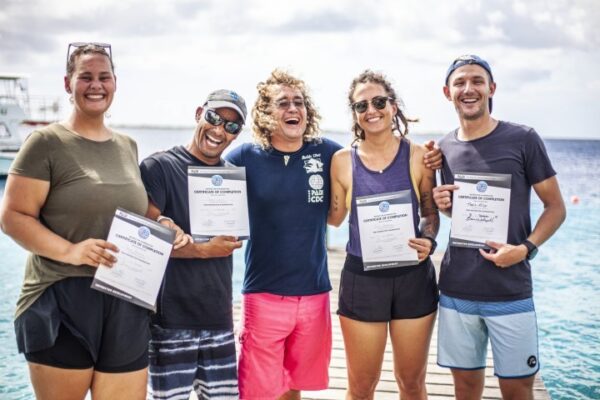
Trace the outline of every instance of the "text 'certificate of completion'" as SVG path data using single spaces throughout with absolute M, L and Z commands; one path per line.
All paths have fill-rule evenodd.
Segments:
M 170 255 L 176 232 L 154 221 L 122 209 L 118 208 L 115 213 L 107 240 L 119 247 L 119 252 L 114 254 L 118 261 L 111 267 L 100 265 L 97 270 L 91 287 L 148 309 L 155 310 L 156 300 Z
M 418 264 L 418 254 L 416 250 L 408 246 L 409 239 L 415 236 L 411 194 L 410 190 L 374 195 L 357 197 L 356 200 L 358 221 L 363 262 L 365 271 L 370 270 L 399 267 Z
M 191 233 L 195 241 L 206 241 L 215 236 L 224 235 L 234 236 L 240 239 L 249 239 L 249 224 L 245 167 L 190 167 L 188 169 L 188 185 Z
M 507 243 L 510 202 L 511 184 L 511 174 L 476 173 L 455 173 L 453 183 L 459 186 L 459 190 L 455 191 L 453 195 L 452 216 L 450 242 L 450 246 L 474 248 L 488 248 L 485 244 L 486 239 L 502 243 Z

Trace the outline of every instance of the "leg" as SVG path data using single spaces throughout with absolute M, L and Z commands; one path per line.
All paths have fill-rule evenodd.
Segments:
M 500 388 L 503 400 L 533 400 L 533 384 L 535 379 L 535 375 L 526 378 L 516 379 L 499 379 Z
M 434 323 L 435 321 L 436 311 L 424 317 L 412 319 L 393 320 L 390 324 L 390 333 L 392 342 L 394 357 L 394 369 L 396 380 L 399 386 L 402 399 L 427 399 L 427 393 L 425 384 L 429 347 Z
M 243 301 L 243 310 L 242 329 L 239 337 L 240 345 L 240 350 L 238 370 L 239 377 L 238 381 L 241 399 L 277 398 L 290 389 L 288 377 L 284 370 L 284 347 L 286 339 L 292 331 L 295 323 L 296 303 L 286 297 L 263 293 L 244 294 Z
M 130 372 L 116 373 L 94 372 L 92 387 L 92 400 L 114 400 L 118 399 L 137 400 L 145 400 L 146 396 L 148 369 L 145 368 L 141 370 Z
M 300 400 L 301 398 L 301 392 L 298 390 L 289 390 L 288 392 L 281 396 L 280 396 L 278 400 Z
M 30 379 L 34 389 L 36 399 L 41 400 L 61 399 L 70 400 L 83 400 L 92 383 L 93 372 L 93 368 L 79 370 L 60 368 L 29 362 Z M 63 384 L 68 381 L 68 385 Z
M 194 389 L 199 399 L 213 399 L 217 398 L 223 400 L 229 399 L 234 400 L 239 398 L 235 342 L 234 334 L 232 330 L 202 330 L 198 332 L 200 336 L 199 345 L 198 367 L 194 384 Z
M 284 367 L 289 377 L 289 387 L 291 391 L 287 395 L 294 398 L 300 395 L 300 390 L 322 390 L 327 389 L 329 382 L 329 365 L 331 357 L 332 334 L 329 293 L 297 297 L 291 297 L 297 306 L 297 311 L 295 315 L 295 325 L 293 330 L 285 340 Z
M 150 397 L 154 399 L 167 399 L 174 396 L 189 395 L 193 388 L 193 382 L 196 375 L 198 363 L 198 336 L 194 330 L 165 329 L 154 324 L 151 328 L 151 339 L 149 343 L 149 352 L 148 356 L 150 381 Z
M 455 395 L 457 400 L 480 400 L 483 394 L 485 374 L 485 369 L 469 370 L 452 369 L 452 373 L 455 386 Z
M 387 337 L 387 323 L 383 322 L 364 322 L 353 320 L 340 315 L 340 320 L 344 341 L 347 363 L 349 386 L 346 399 L 373 399 L 373 395 L 380 376 Z

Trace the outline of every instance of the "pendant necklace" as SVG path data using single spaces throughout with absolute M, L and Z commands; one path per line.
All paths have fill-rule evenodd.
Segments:
M 284 155 L 283 157 L 284 161 L 284 165 L 287 166 L 289 161 L 290 157 L 289 155 Z

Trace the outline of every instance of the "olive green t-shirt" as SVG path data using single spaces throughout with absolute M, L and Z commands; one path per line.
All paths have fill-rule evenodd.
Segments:
M 93 141 L 80 136 L 59 124 L 55 123 L 34 132 L 26 139 L 11 167 L 10 173 L 50 182 L 50 189 L 46 200 L 40 211 L 39 221 L 50 230 L 74 244 L 90 238 L 106 239 L 116 208 L 121 207 L 129 211 L 144 215 L 147 209 L 147 197 L 140 175 L 137 159 L 137 147 L 135 142 L 127 136 L 114 132 L 111 139 L 101 142 Z M 34 254 L 30 254 L 26 263 L 23 287 L 17 304 L 16 317 L 28 308 L 51 284 L 68 277 L 78 277 L 93 276 L 96 269 L 92 266 L 67 264 Z

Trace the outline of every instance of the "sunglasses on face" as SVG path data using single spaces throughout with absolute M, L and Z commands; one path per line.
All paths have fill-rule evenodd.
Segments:
M 73 50 L 90 45 L 103 48 L 107 53 L 112 63 L 112 54 L 111 45 L 107 43 L 91 42 L 72 42 L 74 43 L 69 43 L 68 47 L 67 56 L 67 63 L 68 65 L 71 53 L 71 49 L 73 48 Z
M 370 103 L 378 110 L 383 110 L 386 106 L 388 101 L 392 101 L 392 98 L 385 96 L 376 96 L 370 100 L 364 100 L 357 102 L 353 103 L 351 107 L 354 111 L 358 113 L 362 113 L 366 112 L 368 108 L 368 104 Z
M 294 107 L 300 109 L 305 107 L 305 103 L 303 99 L 297 98 L 296 98 L 291 101 L 287 99 L 283 99 L 275 102 L 275 103 L 277 107 L 278 108 L 282 110 L 286 110 L 290 108 L 293 103 Z
M 227 133 L 231 134 L 236 135 L 243 129 L 243 125 L 237 122 L 233 121 L 229 121 L 220 116 L 217 112 L 211 109 L 207 109 L 204 117 L 207 122 L 214 126 L 219 126 L 224 124 L 224 129 Z

